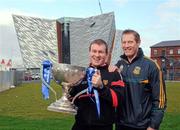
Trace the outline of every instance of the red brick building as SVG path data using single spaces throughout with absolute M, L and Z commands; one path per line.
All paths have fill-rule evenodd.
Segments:
M 180 82 L 180 40 L 173 40 L 171 41 L 163 41 L 154 45 L 150 47 L 151 49 L 151 58 L 155 60 L 161 67 L 164 75 L 167 80 L 179 80 Z

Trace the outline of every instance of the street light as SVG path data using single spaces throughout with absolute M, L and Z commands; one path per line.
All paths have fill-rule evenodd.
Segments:
M 170 68 L 172 68 L 172 80 L 174 80 L 174 60 L 172 58 L 170 61 Z
M 161 62 L 162 62 L 161 66 L 163 75 L 166 81 L 167 74 L 166 61 L 166 60 L 165 56 L 161 56 Z

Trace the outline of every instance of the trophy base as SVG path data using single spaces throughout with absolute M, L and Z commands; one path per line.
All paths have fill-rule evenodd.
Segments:
M 63 97 L 61 98 L 55 102 L 53 103 L 49 106 L 48 106 L 47 110 L 56 112 L 69 113 L 74 115 L 78 112 L 77 111 L 74 106 L 73 106 L 69 100 L 67 100 Z

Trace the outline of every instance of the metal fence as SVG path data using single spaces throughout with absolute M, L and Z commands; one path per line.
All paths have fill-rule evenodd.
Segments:
M 15 71 L 0 71 L 0 92 L 3 91 L 10 89 L 12 86 L 17 86 L 17 85 L 22 83 L 23 77 L 23 71 L 17 71 L 13 70 Z

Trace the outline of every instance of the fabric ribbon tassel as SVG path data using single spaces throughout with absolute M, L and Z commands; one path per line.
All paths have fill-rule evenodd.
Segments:
M 87 68 L 86 72 L 87 76 L 88 86 L 88 93 L 91 94 L 92 94 L 92 89 L 95 96 L 95 100 L 98 116 L 100 119 L 100 104 L 98 91 L 93 88 L 92 83 L 92 77 L 97 70 L 94 68 L 91 67 Z M 93 102 L 95 101 L 90 97 Z
M 42 64 L 43 66 L 41 71 L 43 72 L 41 72 L 42 86 L 42 92 L 44 99 L 49 99 L 49 87 L 51 79 L 50 76 L 51 76 L 51 72 L 52 64 L 49 60 L 45 60 L 45 62 L 44 60 Z

